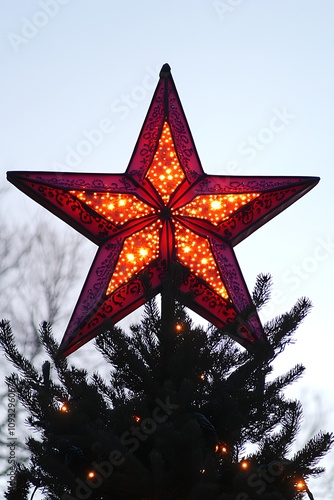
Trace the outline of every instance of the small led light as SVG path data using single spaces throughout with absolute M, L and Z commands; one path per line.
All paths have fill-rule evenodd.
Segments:
M 201 380 L 204 380 L 205 379 L 205 375 L 203 374 L 200 376 Z
M 182 325 L 180 324 L 176 324 L 176 327 L 175 327 L 177 331 L 181 331 L 182 329 Z
M 134 255 L 130 253 L 131 254 L 127 254 L 127 258 L 129 261 L 133 261 L 135 257 L 134 256 Z
M 211 204 L 211 208 L 215 210 L 221 208 L 221 204 L 220 202 L 216 200 L 217 201 L 212 201 Z
M 138 422 L 141 420 L 140 417 L 139 417 L 135 415 L 133 417 L 137 423 Z
M 88 474 L 88 477 L 91 479 L 95 477 L 95 473 L 92 471 L 91 470 Z
M 61 412 L 64 412 L 62 413 L 68 412 L 68 406 L 65 404 L 64 403 L 61 407 Z
M 242 461 L 241 464 L 242 469 L 246 470 L 247 469 L 249 465 L 247 461 Z
M 146 249 L 142 248 L 139 250 L 140 255 L 144 257 L 145 256 L 149 253 L 148 252 Z
M 297 484 L 296 483 L 296 488 L 301 491 L 306 489 L 306 485 L 304 481 L 303 480 L 299 480 Z

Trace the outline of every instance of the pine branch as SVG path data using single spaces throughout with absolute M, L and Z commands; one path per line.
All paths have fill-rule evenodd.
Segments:
M 259 310 L 270 300 L 272 283 L 272 279 L 271 275 L 267 274 L 259 274 L 256 279 L 256 282 L 253 291 L 252 296 L 252 300 L 256 308 Z
M 15 473 L 16 471 L 15 479 L 4 494 L 5 500 L 28 500 L 30 485 L 31 484 L 29 478 L 30 475 L 28 470 L 23 464 L 17 463 L 15 467 Z
M 298 364 L 284 375 L 276 378 L 268 384 L 267 382 L 265 389 L 266 393 L 265 395 L 266 399 L 277 397 L 282 391 L 282 390 L 290 385 L 301 377 L 305 370 L 305 366 Z
M 326 433 L 320 432 L 310 440 L 304 447 L 304 448 L 296 453 L 292 460 L 294 464 L 295 464 L 302 469 L 307 469 L 309 474 L 313 474 L 312 467 L 314 467 L 325 454 L 327 454 L 330 449 L 334 443 L 334 437 L 332 433 Z
M 292 341 L 292 335 L 307 315 L 312 307 L 311 301 L 304 297 L 299 299 L 293 308 L 289 312 L 284 314 L 265 324 L 264 329 L 266 335 L 275 351 L 273 359 L 284 350 L 287 345 Z
M 294 441 L 299 430 L 302 416 L 302 409 L 299 402 L 290 402 L 285 406 L 284 413 L 280 422 L 282 429 L 276 434 L 265 435 L 259 451 L 255 456 L 260 463 L 269 463 L 274 460 L 280 460 L 285 458 Z
M 0 321 L 0 343 L 5 353 L 6 358 L 21 372 L 24 377 L 30 381 L 35 383 L 39 383 L 40 379 L 39 375 L 37 371 L 34 367 L 18 350 L 16 346 L 14 338 L 10 325 L 9 321 Z

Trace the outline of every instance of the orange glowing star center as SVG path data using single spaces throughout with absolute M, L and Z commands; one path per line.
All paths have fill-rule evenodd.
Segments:
M 196 219 L 204 219 L 216 226 L 227 218 L 241 207 L 258 196 L 258 193 L 248 193 L 244 195 L 200 195 L 194 198 L 190 203 L 175 209 L 170 197 L 185 179 L 184 173 L 179 163 L 171 135 L 169 125 L 165 121 L 157 149 L 151 165 L 146 174 L 146 178 L 151 184 L 158 194 L 160 201 L 158 208 L 151 206 L 139 199 L 136 195 L 122 194 L 113 195 L 109 193 L 98 192 L 70 191 L 74 196 L 113 223 L 120 229 L 126 226 L 127 222 L 147 217 L 151 223 L 136 232 L 132 232 L 124 241 L 114 272 L 107 289 L 106 295 L 110 295 L 117 288 L 142 270 L 162 252 L 160 235 L 164 222 L 168 220 L 175 233 L 175 245 L 174 252 L 177 260 L 189 268 L 192 273 L 207 282 L 213 290 L 228 300 L 228 294 L 220 276 L 207 236 L 201 236 L 182 223 L 183 217 L 190 217 Z M 148 216 L 155 215 L 153 219 Z

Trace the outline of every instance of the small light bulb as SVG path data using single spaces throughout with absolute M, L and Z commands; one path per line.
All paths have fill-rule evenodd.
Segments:
M 306 489 L 306 485 L 304 481 L 302 480 L 301 480 L 296 484 L 296 488 L 301 491 L 302 490 Z
M 221 203 L 219 201 L 215 200 L 216 201 L 212 201 L 211 204 L 211 208 L 213 209 L 217 209 L 221 208 Z
M 247 469 L 249 465 L 247 461 L 242 461 L 241 466 L 245 471 Z
M 91 470 L 88 474 L 88 477 L 91 479 L 95 477 L 95 473 L 92 471 Z

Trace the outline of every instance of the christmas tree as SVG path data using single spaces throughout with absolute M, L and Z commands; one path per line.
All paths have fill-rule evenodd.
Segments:
M 50 358 L 43 364 L 41 372 L 17 350 L 9 324 L 1 323 L 1 342 L 7 356 L 18 371 L 8 378 L 9 387 L 29 413 L 28 423 L 38 435 L 27 438 L 31 462 L 26 466 L 17 464 L 6 496 L 8 500 L 27 499 L 30 486 L 41 490 L 47 499 L 124 499 L 151 500 L 155 499 L 290 500 L 312 495 L 307 485 L 308 478 L 321 472 L 315 465 L 332 445 L 332 434 L 318 433 L 299 453 L 291 454 L 291 447 L 299 429 L 302 414 L 300 403 L 286 399 L 282 391 L 302 375 L 304 368 L 299 365 L 277 379 L 272 377 L 273 362 L 291 341 L 294 332 L 310 308 L 309 300 L 301 299 L 290 312 L 262 327 L 258 311 L 269 298 L 270 276 L 259 276 L 252 297 L 248 290 L 232 248 L 314 187 L 318 177 L 249 177 L 209 176 L 204 173 L 168 66 L 164 64 L 154 96 L 128 167 L 124 174 L 100 174 L 33 172 L 9 172 L 8 179 L 23 191 L 98 245 L 97 254 L 60 345 L 53 338 L 50 325 L 43 324 L 39 335 Z M 68 365 L 65 357 L 95 337 L 98 349 L 110 366 L 110 380 Z M 144 303 L 146 308 L 142 321 L 125 332 L 114 324 Z M 193 325 L 187 309 L 192 309 L 210 322 L 209 329 Z M 159 293 L 162 297 L 160 310 L 155 298 Z
M 300 299 L 291 311 L 264 325 L 269 344 L 259 350 L 244 350 L 218 328 L 193 326 L 190 318 L 178 300 L 178 270 L 174 270 L 162 293 L 161 314 L 155 299 L 148 296 L 143 320 L 126 333 L 114 325 L 96 338 L 96 346 L 110 366 L 110 380 L 104 380 L 97 372 L 89 379 L 86 372 L 68 365 L 52 335 L 48 323 L 41 326 L 41 339 L 50 357 L 39 370 L 18 352 L 8 322 L 1 323 L 1 342 L 6 354 L 18 371 L 6 380 L 29 414 L 28 423 L 41 437 L 29 437 L 27 442 L 31 456 L 29 466 L 17 465 L 16 474 L 5 496 L 8 500 L 27 499 L 30 485 L 42 490 L 47 499 L 147 499 L 290 500 L 312 495 L 307 486 L 308 478 L 323 471 L 315 465 L 331 446 L 332 435 L 319 432 L 300 452 L 290 455 L 289 451 L 299 429 L 302 414 L 301 405 L 284 397 L 283 390 L 300 377 L 304 369 L 300 364 L 275 379 L 270 378 L 273 360 L 284 352 L 298 326 L 311 307 L 308 299 Z M 270 277 L 259 276 L 252 298 L 258 309 L 269 299 Z M 232 323 L 230 329 L 238 327 Z

